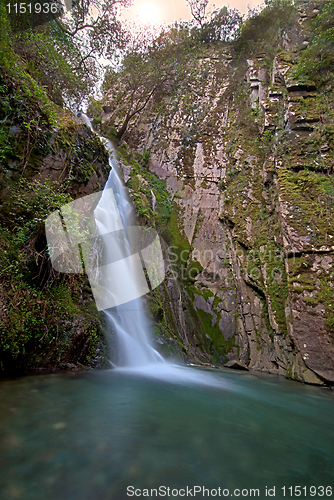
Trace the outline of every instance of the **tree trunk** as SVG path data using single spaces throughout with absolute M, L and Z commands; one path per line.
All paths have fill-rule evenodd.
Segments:
M 125 119 L 125 120 L 121 128 L 117 133 L 116 137 L 119 141 L 121 139 L 125 132 L 127 128 L 129 122 L 131 118 L 131 115 L 128 115 Z

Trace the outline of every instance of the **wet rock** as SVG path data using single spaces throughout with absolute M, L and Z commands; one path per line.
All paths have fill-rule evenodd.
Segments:
M 302 31 L 310 13 L 306 9 L 300 13 L 300 24 L 281 37 L 282 50 L 274 59 L 271 70 L 267 71 L 264 54 L 252 54 L 241 68 L 229 53 L 222 59 L 209 47 L 206 57 L 198 60 L 198 69 L 208 67 L 208 77 L 202 88 L 199 79 L 191 81 L 192 72 L 188 71 L 187 96 L 168 97 L 166 111 L 157 116 L 153 108 L 149 109 L 130 126 L 128 142 L 132 148 L 142 151 L 144 145 L 150 149 L 151 157 L 149 168 L 166 182 L 178 210 L 178 227 L 191 247 L 188 264 L 194 259 L 203 269 L 191 286 L 198 287 L 196 291 L 184 283 L 169 285 L 170 298 L 179 335 L 191 355 L 210 358 L 218 342 L 224 360 L 238 357 L 241 364 L 252 369 L 275 373 L 310 383 L 333 380 L 333 333 L 329 301 L 311 304 L 316 295 L 305 295 L 313 285 L 302 272 L 291 272 L 291 260 L 314 255 L 303 263 L 312 274 L 315 283 L 318 278 L 323 284 L 333 271 L 332 201 L 323 188 L 324 179 L 318 173 L 324 164 L 331 165 L 331 145 L 328 136 L 315 148 L 314 134 L 318 130 L 325 112 L 315 85 L 296 81 L 293 76 L 297 54 L 289 50 L 301 45 L 309 36 Z M 238 94 L 233 71 L 227 69 L 228 59 L 239 72 L 246 98 Z M 330 280 L 318 295 L 330 296 L 334 286 Z M 190 315 L 201 333 L 194 338 Z M 209 329 L 218 327 L 221 333 L 215 337 Z M 188 312 L 186 295 L 190 301 L 192 312 Z
M 240 362 L 236 360 L 231 360 L 224 364 L 224 367 L 233 369 L 240 370 L 248 371 L 249 369 L 247 366 Z

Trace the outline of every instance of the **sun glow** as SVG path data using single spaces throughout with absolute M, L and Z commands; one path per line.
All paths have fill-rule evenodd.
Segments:
M 157 24 L 159 20 L 159 12 L 155 5 L 151 3 L 146 3 L 141 5 L 138 9 L 137 13 L 140 23 L 145 24 Z

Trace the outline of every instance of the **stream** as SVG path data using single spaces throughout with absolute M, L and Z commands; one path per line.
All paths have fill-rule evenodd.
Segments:
M 275 486 L 275 499 L 291 498 L 288 488 L 303 487 L 301 498 L 328 498 L 333 484 L 334 456 L 334 395 L 332 391 L 302 384 L 268 375 L 159 365 L 151 369 L 120 369 L 101 372 L 37 375 L 0 381 L 1 418 L 0 460 L 1 464 L 0 499 L 49 500 L 121 500 L 146 497 L 145 491 L 165 487 L 149 498 L 183 498 L 187 488 L 204 487 L 223 498 L 232 498 L 238 495 L 266 499 L 266 487 L 271 494 Z M 209 498 L 202 490 L 195 498 Z

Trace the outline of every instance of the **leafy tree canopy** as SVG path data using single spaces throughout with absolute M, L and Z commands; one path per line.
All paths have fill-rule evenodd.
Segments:
M 73 0 L 71 12 L 66 13 L 50 22 L 19 31 L 12 29 L 6 9 L 4 0 L 0 0 L 1 16 L 1 38 L 3 46 L 11 47 L 18 56 L 26 63 L 29 74 L 41 85 L 45 88 L 50 98 L 57 104 L 61 106 L 65 104 L 73 109 L 79 109 L 81 103 L 93 90 L 101 76 L 104 69 L 101 64 L 101 60 L 105 59 L 114 60 L 120 49 L 124 48 L 127 40 L 127 34 L 117 17 L 119 9 L 129 5 L 129 0 Z
M 230 10 L 225 5 L 222 9 L 217 9 L 209 13 L 206 12 L 209 0 L 187 0 L 191 13 L 196 24 L 192 30 L 192 37 L 202 43 L 211 43 L 221 41 L 225 42 L 233 39 L 238 34 L 242 21 L 242 17 L 237 9 Z
M 103 86 L 105 92 L 112 88 L 114 92 L 118 87 L 118 100 L 121 108 L 125 110 L 125 119 L 117 135 L 119 139 L 123 136 L 128 124 L 133 117 L 142 111 L 153 98 L 157 101 L 172 92 L 176 84 L 181 79 L 181 73 L 186 68 L 182 62 L 190 48 L 191 40 L 188 29 L 184 26 L 175 25 L 166 29 L 162 29 L 158 37 L 153 38 L 152 34 L 138 33 L 134 34 L 128 44 L 119 71 L 109 68 L 106 73 Z
M 334 0 L 329 0 L 322 3 L 319 13 L 312 23 L 313 35 L 307 48 L 303 53 L 301 60 L 296 69 L 296 77 L 305 79 L 315 83 L 320 86 L 326 83 L 332 76 L 332 70 L 334 66 Z

